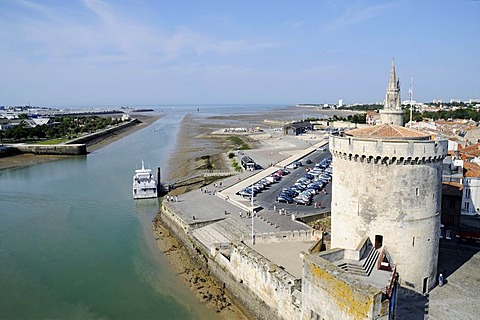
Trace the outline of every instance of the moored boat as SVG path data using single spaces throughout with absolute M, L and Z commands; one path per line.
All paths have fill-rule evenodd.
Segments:
M 151 169 L 145 169 L 143 159 L 142 161 L 142 168 L 135 170 L 135 173 L 133 177 L 133 189 L 132 191 L 134 200 L 135 199 L 156 198 L 158 193 L 157 192 L 157 182 L 154 177 L 152 173 Z

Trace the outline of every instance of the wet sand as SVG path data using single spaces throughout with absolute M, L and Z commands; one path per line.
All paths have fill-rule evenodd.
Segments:
M 187 287 L 195 294 L 199 301 L 206 303 L 208 307 L 217 312 L 221 319 L 230 320 L 249 320 L 240 310 L 229 298 L 223 287 L 218 284 L 213 277 L 209 275 L 199 268 L 191 259 L 186 249 L 182 247 L 171 232 L 161 224 L 160 219 L 156 218 L 153 223 L 152 229 L 160 251 L 165 254 L 169 263 L 172 268 L 179 276 Z

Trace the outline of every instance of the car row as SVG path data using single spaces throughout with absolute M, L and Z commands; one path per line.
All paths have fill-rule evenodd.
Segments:
M 246 198 L 254 197 L 259 193 L 268 188 L 271 184 L 276 182 L 282 179 L 282 177 L 290 173 L 288 170 L 284 169 L 279 169 L 279 170 L 272 174 L 258 181 L 252 185 L 245 188 L 236 193 Z
M 290 203 L 294 203 L 304 205 L 309 205 L 313 202 L 313 197 L 324 189 L 326 185 L 331 179 L 332 175 L 331 158 L 327 158 L 316 164 L 314 168 L 308 170 L 304 176 L 296 180 L 294 184 L 288 188 L 284 188 L 281 193 L 278 194 L 276 198 L 277 202 Z

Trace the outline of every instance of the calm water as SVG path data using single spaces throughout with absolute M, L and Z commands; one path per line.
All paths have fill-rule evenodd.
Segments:
M 197 301 L 168 266 L 164 256 L 157 249 L 151 231 L 151 222 L 158 210 L 158 199 L 134 201 L 131 194 L 131 181 L 133 172 L 144 160 L 146 165 L 165 168 L 173 148 L 180 121 L 186 112 L 196 112 L 193 106 L 179 107 L 159 107 L 158 111 L 166 115 L 151 126 L 135 133 L 86 156 L 14 169 L 0 170 L 0 318 L 56 318 L 83 319 L 87 318 L 134 319 L 216 319 L 215 314 Z M 225 108 L 221 106 L 202 106 L 201 112 L 206 115 L 223 114 L 234 111 L 247 113 L 270 106 L 253 106 L 238 108 Z

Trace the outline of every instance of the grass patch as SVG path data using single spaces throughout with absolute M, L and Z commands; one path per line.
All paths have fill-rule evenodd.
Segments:
M 235 170 L 235 171 L 239 172 L 243 171 L 242 167 L 241 166 L 236 160 L 237 159 L 232 159 L 232 166 Z
M 232 145 L 233 148 L 239 150 L 246 150 L 250 149 L 250 147 L 248 143 L 243 139 L 237 136 L 230 136 L 226 138 L 228 139 Z
M 56 144 L 62 143 L 67 141 L 70 139 L 66 138 L 60 138 L 58 139 L 51 139 L 43 141 L 36 142 L 35 144 L 45 145 Z

